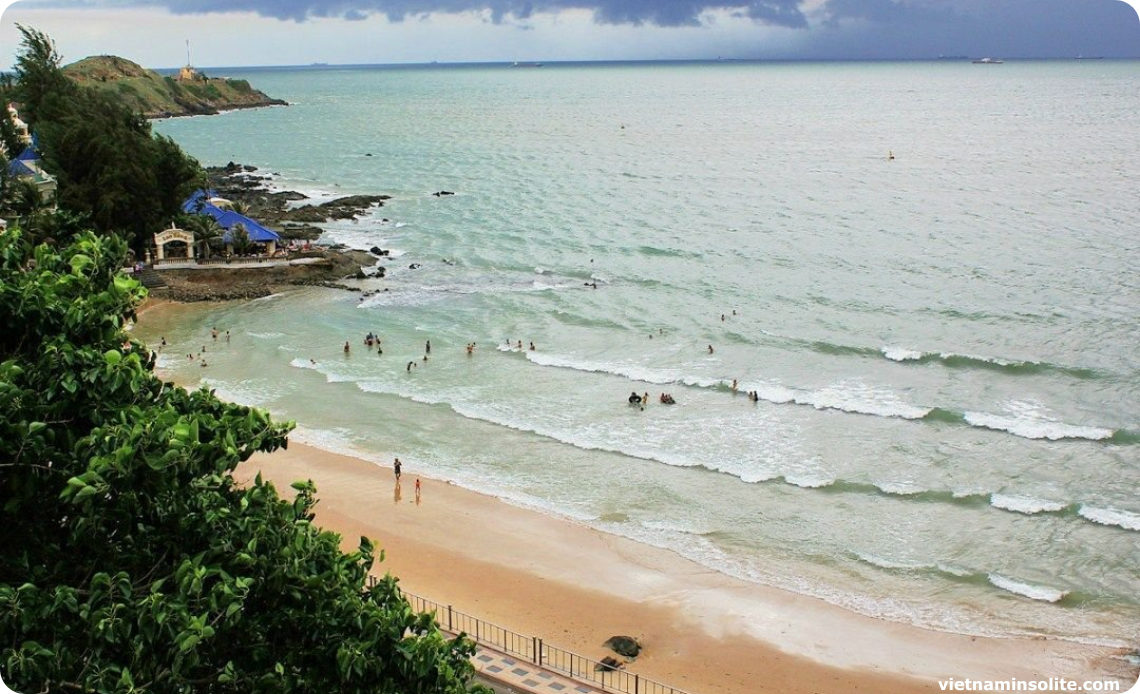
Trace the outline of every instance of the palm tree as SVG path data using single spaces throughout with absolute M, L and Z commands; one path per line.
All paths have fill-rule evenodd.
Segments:
M 249 216 L 252 208 L 248 202 L 241 200 L 231 201 L 230 206 L 231 210 L 242 215 Z
M 194 235 L 195 244 L 201 246 L 205 258 L 211 258 L 211 246 L 220 242 L 223 232 L 216 219 L 207 215 L 190 215 L 183 225 Z

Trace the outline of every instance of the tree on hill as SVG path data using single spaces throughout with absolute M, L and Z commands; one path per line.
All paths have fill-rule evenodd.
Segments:
M 119 273 L 127 247 L 120 239 L 84 233 L 62 250 L 33 246 L 17 231 L 0 235 L 0 385 L 0 627 L 0 665 L 6 683 L 21 692 L 294 693 L 458 694 L 485 689 L 472 684 L 471 641 L 444 639 L 430 616 L 413 613 L 391 576 L 369 588 L 365 579 L 378 553 L 366 538 L 352 554 L 341 553 L 338 536 L 313 526 L 315 490 L 311 482 L 294 483 L 295 500 L 287 501 L 261 479 L 239 487 L 231 474 L 241 460 L 285 446 L 290 425 L 274 423 L 261 411 L 222 402 L 205 389 L 191 393 L 163 382 L 153 374 L 154 356 L 122 330 L 146 292 L 136 281 Z
M 148 122 L 108 94 L 79 87 L 65 76 L 60 67 L 60 57 L 49 37 L 33 28 L 18 26 L 23 39 L 16 63 L 16 94 L 25 107 L 29 122 L 40 137 L 45 168 L 58 179 L 57 199 L 61 208 L 88 215 L 96 230 L 104 234 L 118 233 L 127 237 L 138 252 L 149 244 L 151 234 L 165 226 L 179 211 L 184 199 L 205 181 L 201 167 L 169 138 L 153 135 Z

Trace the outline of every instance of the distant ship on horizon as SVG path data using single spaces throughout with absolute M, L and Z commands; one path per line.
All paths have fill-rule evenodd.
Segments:
M 987 58 L 976 59 L 971 62 L 974 64 L 1003 64 L 1004 60 L 985 57 Z
M 516 68 L 525 67 L 536 68 L 544 66 L 539 62 L 519 62 L 515 61 L 511 66 Z

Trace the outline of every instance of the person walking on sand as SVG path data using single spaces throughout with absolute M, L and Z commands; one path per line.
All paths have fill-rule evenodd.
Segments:
M 417 478 L 415 484 L 415 501 L 418 506 L 421 500 L 421 483 L 419 478 Z
M 394 461 L 393 468 L 395 477 L 398 483 L 401 477 L 402 473 L 402 464 L 399 458 L 397 456 Z

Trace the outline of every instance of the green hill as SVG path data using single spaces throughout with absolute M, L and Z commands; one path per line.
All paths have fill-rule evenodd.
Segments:
M 130 61 L 114 56 L 92 56 L 63 67 L 64 74 L 83 86 L 108 92 L 120 99 L 128 106 L 149 118 L 214 114 L 224 110 L 279 105 L 286 105 L 284 101 L 274 99 L 255 89 L 245 80 L 218 78 L 209 78 L 199 73 L 192 79 L 183 80 L 175 76 L 164 76 Z

